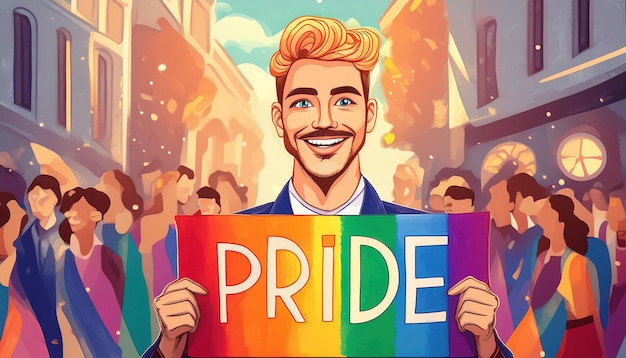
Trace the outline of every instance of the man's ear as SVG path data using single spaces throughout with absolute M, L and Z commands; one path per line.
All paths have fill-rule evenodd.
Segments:
M 274 102 L 271 107 L 272 121 L 276 131 L 279 137 L 283 138 L 284 136 L 284 126 L 282 112 L 282 107 L 280 103 L 276 102 Z
M 378 109 L 378 103 L 376 99 L 370 98 L 367 103 L 366 113 L 366 129 L 367 133 L 371 133 L 374 129 L 377 117 Z

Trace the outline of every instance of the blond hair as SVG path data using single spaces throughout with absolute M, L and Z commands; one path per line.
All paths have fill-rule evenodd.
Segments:
M 374 68 L 378 61 L 379 56 L 380 38 L 373 30 L 365 28 L 347 29 L 341 21 L 335 19 L 311 16 L 303 16 L 295 19 L 287 25 L 281 38 L 278 51 L 274 53 L 270 61 L 270 73 L 277 79 L 277 90 L 278 100 L 282 102 L 282 96 L 285 78 L 293 63 L 300 59 L 310 59 L 330 61 L 342 61 L 351 62 L 361 74 L 366 96 L 369 88 L 369 74 Z

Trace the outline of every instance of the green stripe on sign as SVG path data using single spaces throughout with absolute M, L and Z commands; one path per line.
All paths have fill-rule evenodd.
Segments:
M 383 300 L 386 294 L 389 282 L 389 269 L 383 256 L 380 251 L 386 252 L 391 265 L 392 272 L 397 273 L 397 265 L 393 256 L 395 249 L 397 226 L 395 216 L 362 216 L 342 217 L 341 259 L 342 301 L 342 325 L 341 329 L 342 343 L 342 354 L 349 356 L 395 356 L 395 308 L 393 303 L 380 312 L 372 320 L 372 314 Z M 356 247 L 355 253 L 360 253 L 360 271 L 354 271 L 360 274 L 360 293 L 359 308 L 355 303 L 351 309 L 351 264 L 355 265 L 359 259 L 358 255 L 351 257 L 351 246 Z M 397 283 L 389 287 L 392 301 L 398 288 Z M 352 315 L 353 320 L 368 320 L 362 323 L 350 323 L 351 317 L 351 310 L 361 310 Z M 359 243 L 364 244 L 359 248 L 353 244 Z M 382 246 L 377 249 L 372 246 Z

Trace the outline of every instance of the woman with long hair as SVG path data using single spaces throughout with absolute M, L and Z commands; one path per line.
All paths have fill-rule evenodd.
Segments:
M 137 224 L 144 208 L 143 198 L 138 194 L 134 182 L 130 177 L 118 170 L 114 170 L 105 172 L 96 188 L 107 194 L 110 200 L 110 206 L 103 218 L 102 235 L 104 245 L 121 257 L 125 276 L 125 281 L 122 308 L 122 326 L 120 338 L 120 345 L 125 353 L 135 349 L 138 355 L 144 352 L 152 342 L 150 321 L 151 315 L 150 302 L 142 267 L 142 261 L 137 244 L 138 239 L 131 235 L 132 226 Z
M 574 214 L 574 203 L 569 197 L 562 195 L 553 195 L 549 199 L 540 201 L 541 208 L 537 216 L 538 223 L 545 232 L 538 244 L 537 255 L 530 291 L 526 298 L 529 302 L 529 309 L 507 344 L 517 357 L 543 356 L 548 357 L 604 357 L 603 334 L 598 306 L 599 293 L 597 272 L 593 263 L 586 257 L 589 246 L 587 237 L 589 230 L 588 225 Z

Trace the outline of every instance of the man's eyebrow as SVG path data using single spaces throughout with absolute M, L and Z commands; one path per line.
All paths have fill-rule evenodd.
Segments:
M 330 95 L 334 95 L 344 93 L 351 93 L 360 96 L 362 96 L 362 94 L 355 88 L 351 86 L 341 86 L 343 87 L 338 87 L 333 89 L 330 91 Z
M 313 88 L 310 88 L 300 87 L 294 89 L 289 92 L 285 98 L 287 98 L 296 95 L 308 95 L 317 96 L 318 94 L 317 90 Z

